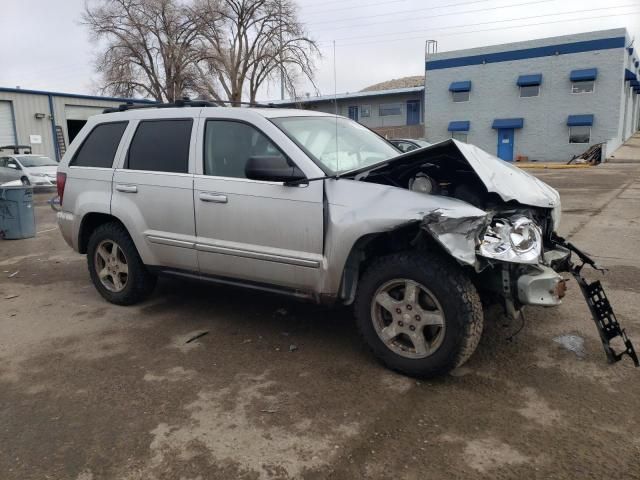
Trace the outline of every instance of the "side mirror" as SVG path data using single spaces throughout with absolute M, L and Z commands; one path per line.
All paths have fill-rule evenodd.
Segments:
M 18 168 L 16 164 L 12 163 L 8 163 L 7 166 L 9 168 L 11 168 L 17 170 Z
M 248 159 L 245 168 L 245 175 L 248 179 L 265 181 L 282 182 L 291 182 L 304 180 L 306 178 L 303 172 L 296 166 L 290 165 L 287 159 L 282 156 L 253 156 Z

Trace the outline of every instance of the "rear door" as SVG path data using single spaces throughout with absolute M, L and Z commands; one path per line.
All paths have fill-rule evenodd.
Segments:
M 203 144 L 198 150 L 204 153 L 199 157 L 194 187 L 194 196 L 197 231 L 197 246 L 201 273 L 309 291 L 314 291 L 320 281 L 323 253 L 323 183 L 318 181 L 298 186 L 286 186 L 281 182 L 247 180 L 244 167 L 251 156 L 284 156 L 293 164 L 292 158 L 268 135 L 282 133 L 272 124 L 257 126 L 237 119 L 202 119 L 201 127 Z M 305 165 L 295 164 L 304 171 Z
M 141 119 L 131 122 L 130 131 L 131 138 L 127 152 L 113 176 L 112 213 L 125 224 L 146 264 L 197 271 L 197 258 L 195 250 L 195 224 L 193 210 L 193 175 L 190 171 L 197 119 L 193 118 L 190 111 L 170 112 L 168 118 Z

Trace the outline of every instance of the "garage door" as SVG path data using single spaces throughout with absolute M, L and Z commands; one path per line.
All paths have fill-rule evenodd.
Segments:
M 16 144 L 14 125 L 13 113 L 10 102 L 6 101 L 0 101 L 0 146 L 7 145 L 12 145 Z
M 86 121 L 89 117 L 94 115 L 101 114 L 105 107 L 76 106 L 72 105 L 65 105 L 65 120 L 79 120 Z

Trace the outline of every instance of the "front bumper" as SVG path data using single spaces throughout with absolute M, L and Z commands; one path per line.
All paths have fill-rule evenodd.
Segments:
M 565 280 L 557 271 L 566 271 L 571 254 L 569 250 L 561 247 L 558 247 L 551 250 L 544 251 L 543 262 L 537 265 L 533 265 L 529 267 L 517 277 L 516 283 L 517 297 L 519 303 L 523 305 L 556 306 L 561 304 L 566 290 Z
M 566 290 L 564 278 L 551 268 L 547 266 L 536 266 L 531 268 L 531 272 L 520 276 L 517 280 L 517 294 L 519 302 L 524 305 L 552 306 L 556 306 L 562 303 L 562 299 Z
M 52 177 L 37 177 L 31 176 L 30 175 L 29 180 L 32 186 L 45 187 L 55 187 L 56 185 L 56 179 Z

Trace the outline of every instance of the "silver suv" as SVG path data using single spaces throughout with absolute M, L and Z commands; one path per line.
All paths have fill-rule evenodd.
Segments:
M 57 180 L 61 209 L 57 218 L 62 235 L 72 248 L 87 256 L 90 277 L 103 298 L 123 306 L 141 301 L 153 290 L 158 273 L 193 278 L 287 294 L 317 302 L 353 305 L 360 333 L 375 355 L 387 366 L 412 376 L 440 375 L 462 364 L 474 352 L 483 330 L 482 300 L 502 303 L 510 316 L 516 317 L 524 305 L 560 305 L 566 285 L 558 272 L 570 270 L 571 246 L 553 233 L 561 219 L 559 193 L 539 180 L 473 146 L 450 140 L 404 154 L 376 134 L 346 118 L 306 111 L 269 108 L 223 108 L 187 101 L 182 108 L 126 109 L 91 117 L 62 159 Z

